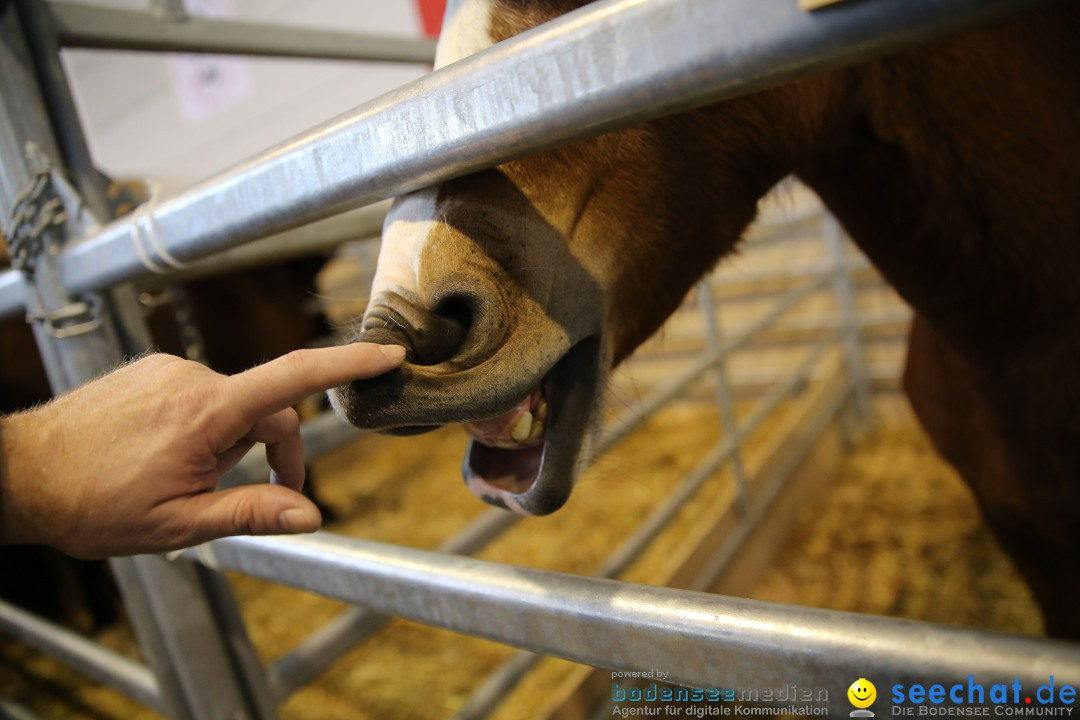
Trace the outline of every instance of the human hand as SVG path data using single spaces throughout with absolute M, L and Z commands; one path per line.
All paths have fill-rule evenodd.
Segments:
M 0 541 L 49 544 L 74 557 L 91 558 L 169 551 L 229 535 L 312 532 L 321 525 L 321 516 L 313 503 L 299 493 L 304 481 L 303 449 L 294 405 L 310 393 L 387 372 L 401 363 L 405 352 L 400 347 L 356 343 L 339 347 L 297 351 L 237 375 L 225 377 L 197 363 L 165 354 L 148 355 L 31 411 L 0 419 Z M 214 493 L 218 480 L 257 443 L 264 443 L 272 472 L 270 484 L 242 486 Z

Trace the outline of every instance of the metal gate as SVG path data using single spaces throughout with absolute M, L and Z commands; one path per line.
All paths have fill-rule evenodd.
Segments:
M 173 274 L 207 255 L 556 145 L 879 55 L 1035 5 L 1032 0 L 863 0 L 808 13 L 789 0 L 605 0 L 409 84 L 173 197 L 147 204 L 133 215 L 101 226 L 107 212 L 57 56 L 61 45 L 420 60 L 430 55 L 430 46 L 404 46 L 296 31 L 255 33 L 234 23 L 200 21 L 194 29 L 166 31 L 160 18 L 27 0 L 0 2 L 0 211 L 5 222 L 25 189 L 46 181 L 68 214 L 68 223 L 41 228 L 44 245 L 32 283 L 13 270 L 0 274 L 0 316 L 28 308 L 54 391 L 70 389 L 150 345 L 127 283 L 150 273 Z M 1036 681 L 1080 685 L 1080 651 L 1066 644 L 539 571 L 467 558 L 517 519 L 494 510 L 433 553 L 321 533 L 306 537 L 230 538 L 187 551 L 177 560 L 152 555 L 111 561 L 148 665 L 141 665 L 5 604 L 0 606 L 0 627 L 174 719 L 274 718 L 278 704 L 392 614 L 599 667 L 629 671 L 663 667 L 673 682 L 696 687 L 773 686 L 790 679 L 836 689 L 826 706 L 834 713 L 849 712 L 842 689 L 853 678 L 874 674 L 907 684 L 931 677 L 942 683 Z M 846 361 L 844 377 L 823 400 L 823 423 L 852 403 L 865 414 L 866 391 L 842 239 L 831 228 L 831 265 L 781 297 L 768 315 L 730 338 L 710 331 L 710 345 L 696 362 L 645 400 L 642 415 L 664 404 L 705 372 L 717 375 L 717 404 L 731 432 L 609 560 L 597 575 L 616 576 L 717 466 L 740 462 L 739 438 L 764 418 L 831 348 L 840 347 Z M 735 425 L 724 380 L 725 357 L 806 297 L 824 287 L 835 289 L 845 316 L 839 328 L 818 342 L 789 379 L 765 394 L 741 426 Z M 234 570 L 348 601 L 358 605 L 266 669 L 255 657 L 222 570 Z M 793 469 L 788 467 L 769 487 L 739 490 L 735 504 L 740 522 L 696 583 L 702 588 L 733 554 Z M 478 718 L 534 659 L 522 653 L 475 697 L 466 714 Z M 310 452 L 342 442 L 353 431 L 320 419 L 303 429 Z M 637 420 L 627 417 L 608 426 L 598 454 L 625 437 Z M 816 437 L 811 426 L 801 440 L 809 447 Z

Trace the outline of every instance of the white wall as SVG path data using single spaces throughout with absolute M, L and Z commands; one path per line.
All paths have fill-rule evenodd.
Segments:
M 182 101 L 185 78 L 190 98 L 195 68 L 186 60 L 163 54 L 90 50 L 66 50 L 63 57 L 97 165 L 114 177 L 148 177 L 162 182 L 167 192 L 179 190 L 428 71 L 419 65 L 255 58 L 210 59 L 211 72 L 225 73 L 222 97 L 201 104 Z M 235 17 L 259 21 L 415 37 L 422 35 L 418 12 L 412 0 L 188 0 L 189 7 L 200 3 L 224 10 Z M 121 7 L 145 7 L 147 0 L 79 0 L 91 4 L 106 4 Z M 204 108 L 203 116 L 191 116 L 184 107 Z

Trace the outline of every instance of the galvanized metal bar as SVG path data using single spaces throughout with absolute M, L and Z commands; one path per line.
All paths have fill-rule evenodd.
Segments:
M 505 701 L 507 696 L 545 656 L 528 650 L 519 650 L 488 675 L 472 692 L 462 708 L 454 716 L 454 720 L 482 720 L 488 717 Z
M 169 20 L 176 21 L 181 21 L 187 19 L 188 14 L 182 0 L 150 0 L 149 5 L 149 9 L 151 13 Z
M 789 0 L 602 0 L 421 78 L 155 206 L 147 217 L 119 220 L 65 252 L 61 260 L 65 282 L 75 292 L 119 282 L 148 272 L 135 245 L 141 236 L 137 222 L 175 259 L 189 261 L 263 236 L 550 147 L 662 115 L 746 93 L 812 73 L 870 58 L 1015 12 L 1050 0 L 879 0 L 842 4 L 817 13 L 808 13 Z
M 829 273 L 836 272 L 836 265 L 830 261 L 815 260 L 810 262 L 802 263 L 793 263 L 784 266 L 742 271 L 732 275 L 721 275 L 715 284 L 716 287 L 721 288 L 731 285 L 740 285 L 781 280 L 792 280 Z M 849 262 L 844 266 L 849 273 L 873 268 L 872 264 L 863 256 L 855 256 L 850 258 Z
M 13 269 L 0 270 L 0 321 L 23 311 L 25 304 L 25 292 L 22 278 L 19 272 Z
M 886 618 L 778 604 L 541 571 L 321 533 L 296 537 L 238 537 L 212 542 L 199 554 L 221 568 L 238 571 L 428 624 L 599 667 L 639 671 L 665 669 L 671 682 L 701 687 L 779 687 L 797 678 L 800 685 L 829 688 L 829 705 L 834 712 L 848 712 L 850 705 L 835 678 L 887 677 L 893 682 L 966 683 L 970 674 L 985 683 L 1016 679 L 1031 689 L 1054 676 L 1056 683 L 1080 685 L 1080 649 L 1071 644 Z
M 110 686 L 139 702 L 161 712 L 160 695 L 157 682 L 153 674 L 147 667 L 105 648 L 99 644 L 71 631 L 44 620 L 5 601 L 0 600 L 0 629 L 6 634 L 53 657 L 98 682 Z
M 47 4 L 38 0 L 16 0 L 41 90 L 60 151 L 57 161 L 71 178 L 90 215 L 99 222 L 111 220 L 113 216 L 106 198 L 106 178 L 95 167 L 74 99 L 61 61 L 57 30 Z M 109 306 L 114 315 L 113 320 L 122 348 L 127 354 L 136 355 L 149 349 L 153 343 L 143 317 L 140 313 L 133 288 L 125 285 L 109 289 L 108 294 L 113 301 Z
M 822 211 L 819 206 L 810 211 L 786 217 L 780 222 L 774 225 L 768 225 L 761 229 L 750 233 L 744 241 L 747 247 L 762 247 L 775 244 L 798 242 L 815 239 Z
M 826 214 L 822 221 L 822 236 L 830 259 L 834 267 L 833 272 L 834 276 L 833 289 L 840 312 L 841 323 L 844 330 L 843 344 L 846 363 L 854 382 L 854 392 L 855 406 L 859 422 L 866 425 L 871 419 L 871 410 L 869 384 L 862 351 L 857 308 L 852 278 L 848 269 L 847 256 L 846 236 L 836 218 L 830 214 Z
M 330 252 L 347 242 L 376 239 L 380 236 L 383 224 L 389 205 L 388 201 L 368 206 L 268 237 L 204 258 L 162 279 L 163 283 L 189 280 L 290 259 Z M 152 285 L 155 278 L 148 278 L 140 285 Z
M 14 702 L 0 696 L 0 717 L 4 720 L 42 720 L 37 716 L 24 707 Z
M 194 564 L 185 560 L 170 562 L 161 556 L 145 555 L 128 558 L 113 558 L 109 562 L 123 594 L 125 607 L 135 629 L 139 644 L 162 684 L 165 714 L 172 719 L 215 720 L 222 718 L 241 720 L 273 720 L 276 716 L 273 711 L 253 702 L 243 681 L 245 676 L 228 646 L 237 642 L 246 642 L 246 634 L 239 637 L 227 633 L 218 620 L 218 611 L 211 601 Z
M 733 533 L 724 539 L 707 565 L 703 567 L 694 580 L 690 582 L 690 587 L 699 590 L 706 590 L 712 587 L 718 577 L 732 562 L 750 535 L 757 527 L 776 498 L 786 485 L 788 479 L 803 461 L 820 437 L 826 425 L 836 414 L 848 399 L 852 385 L 849 381 L 848 388 L 831 399 L 831 404 L 818 415 L 818 427 L 806 428 L 789 455 L 787 467 L 783 468 L 750 504 L 749 513 L 739 524 Z M 923 623 L 925 631 L 933 634 L 932 626 Z
M 274 698 L 281 701 L 328 669 L 331 664 L 367 637 L 383 627 L 390 620 L 388 616 L 363 608 L 354 608 L 340 614 L 314 632 L 291 651 L 267 668 L 268 683 Z M 499 510 L 489 510 L 457 534 L 438 546 L 437 552 L 467 555 L 477 552 L 518 522 L 521 516 Z
M 378 238 L 390 202 L 381 202 L 258 240 L 245 245 L 204 258 L 167 277 L 155 276 L 144 277 L 139 284 L 140 288 L 154 290 L 175 283 L 219 274 L 273 262 L 278 262 L 299 257 L 329 252 L 347 242 Z M 21 278 L 15 270 L 0 271 L 0 321 L 23 311 L 24 295 Z
M 594 448 L 594 455 L 602 455 L 642 424 L 646 418 L 658 408 L 683 391 L 713 365 L 731 353 L 746 346 L 756 335 L 782 315 L 827 284 L 831 279 L 831 275 L 824 275 L 800 286 L 790 289 L 779 299 L 774 307 L 732 337 L 725 345 L 714 352 L 708 352 L 686 370 L 660 386 L 634 412 L 619 417 L 606 428 Z
M 241 54 L 245 55 L 432 64 L 434 57 L 434 43 L 426 38 L 382 36 L 292 25 L 287 26 L 237 20 L 200 18 L 194 15 L 127 10 L 98 5 L 54 1 L 48 3 L 55 18 L 62 44 L 69 47 L 167 52 Z
M 64 164 L 72 175 L 79 192 L 94 216 L 100 219 L 111 219 L 101 179 L 93 163 L 79 116 L 60 59 L 56 31 L 49 9 L 49 4 L 38 0 L 15 0 L 22 19 L 40 84 Z
M 205 635 L 217 634 L 217 639 L 224 644 L 234 672 L 239 678 L 238 684 L 243 692 L 252 717 L 267 720 L 277 718 L 277 701 L 270 689 L 267 674 L 250 640 L 245 623 L 235 599 L 230 581 L 224 574 L 204 566 L 195 565 L 197 579 L 215 622 L 215 627 L 200 629 Z
M 616 578 L 627 568 L 671 522 L 686 503 L 724 463 L 739 457 L 742 439 L 752 434 L 800 384 L 806 381 L 812 369 L 839 337 L 835 332 L 832 337 L 824 338 L 814 345 L 808 354 L 785 382 L 773 389 L 757 403 L 743 424 L 730 426 L 731 432 L 701 461 L 686 475 L 678 487 L 650 512 L 643 522 L 607 557 L 593 575 L 602 578 Z M 489 675 L 472 693 L 455 720 L 480 720 L 489 716 L 542 656 L 528 651 L 519 651 Z M 744 494 L 741 508 L 736 494 L 735 505 L 743 518 L 751 518 L 749 498 Z M 749 536 L 749 531 L 740 535 L 740 547 Z M 760 514 L 751 517 L 754 526 L 762 519 Z
M 9 241 L 15 240 L 13 229 L 9 225 L 17 200 L 40 172 L 57 167 L 61 157 L 43 97 L 38 87 L 38 80 L 16 3 L 11 3 L 0 14 L 0 130 L 0 222 Z M 33 285 L 21 287 L 24 302 L 39 319 L 32 326 L 53 391 L 60 392 L 99 374 L 104 368 L 115 367 L 121 356 L 115 349 L 116 333 L 108 318 L 103 318 L 94 331 L 63 339 L 53 337 L 47 315 L 73 306 L 74 296 L 66 292 L 57 270 L 54 255 L 65 243 L 64 227 L 53 225 L 40 234 L 40 247 L 45 249 L 37 255 Z M 80 298 L 103 308 L 106 303 Z M 85 374 L 87 364 L 93 365 L 93 371 Z M 15 295 L 9 284 L 9 295 Z M 64 207 L 70 214 L 74 208 Z
M 736 485 L 736 506 L 744 515 L 748 506 L 747 491 L 748 474 L 741 454 L 742 434 L 736 419 L 732 392 L 727 369 L 727 356 L 725 353 L 711 368 L 715 399 L 722 423 L 723 430 L 732 437 L 733 447 L 731 458 L 732 471 Z M 707 280 L 699 283 L 698 290 L 699 307 L 703 317 L 707 349 L 716 354 L 722 346 L 722 342 L 719 318 L 713 301 L 711 284 Z

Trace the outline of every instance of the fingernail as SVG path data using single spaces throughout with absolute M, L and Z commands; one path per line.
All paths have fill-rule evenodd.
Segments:
M 319 529 L 322 519 L 317 510 L 313 508 L 293 508 L 282 511 L 278 516 L 279 524 L 284 533 L 310 533 Z
M 380 345 L 379 347 L 381 352 L 390 360 L 396 363 L 402 362 L 406 354 L 406 350 L 403 346 L 397 345 Z

